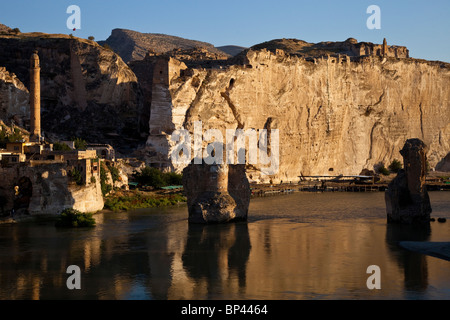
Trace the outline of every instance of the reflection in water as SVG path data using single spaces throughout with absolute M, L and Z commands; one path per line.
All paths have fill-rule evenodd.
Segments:
M 447 261 L 408 251 L 398 246 L 398 241 L 449 241 L 450 223 L 435 223 L 426 229 L 386 223 L 383 193 L 363 193 L 359 194 L 339 193 L 319 194 L 301 193 L 279 197 L 254 199 L 251 203 L 248 222 L 222 225 L 188 225 L 186 206 L 161 209 L 156 208 L 127 213 L 107 213 L 95 215 L 97 227 L 90 229 L 57 229 L 52 222 L 0 225 L 0 299 L 331 299 L 420 299 L 450 299 L 450 269 Z M 450 202 L 446 193 L 430 193 L 434 214 L 450 219 Z M 66 268 L 72 264 L 80 266 L 82 274 L 81 290 L 68 290 Z M 381 268 L 381 290 L 368 290 L 366 268 L 373 263 Z
M 428 277 L 427 260 L 426 256 L 412 251 L 405 250 L 397 244 L 401 241 L 429 241 L 431 234 L 431 228 L 430 224 L 420 225 L 405 225 L 394 223 L 388 223 L 386 230 L 386 241 L 392 255 L 399 265 L 404 271 L 404 281 L 405 289 L 409 291 L 426 291 L 428 284 Z
M 183 266 L 190 277 L 194 279 L 196 283 L 206 282 L 207 297 L 218 288 L 220 292 L 229 287 L 237 280 L 237 286 L 241 291 L 245 286 L 246 266 L 250 251 L 250 241 L 247 223 L 235 223 L 237 224 L 219 225 L 200 225 L 190 224 L 188 230 L 188 235 L 184 252 L 182 256 Z

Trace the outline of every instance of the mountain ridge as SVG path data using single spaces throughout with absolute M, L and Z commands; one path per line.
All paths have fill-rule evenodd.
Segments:
M 116 28 L 112 30 L 111 34 L 105 41 L 97 41 L 101 45 L 106 44 L 119 54 L 126 63 L 133 60 L 143 60 L 149 51 L 158 54 L 164 53 L 176 49 L 186 49 L 203 48 L 214 54 L 227 54 L 216 48 L 211 44 L 206 42 L 195 40 L 186 39 L 181 37 L 158 33 L 144 33 L 132 30 Z

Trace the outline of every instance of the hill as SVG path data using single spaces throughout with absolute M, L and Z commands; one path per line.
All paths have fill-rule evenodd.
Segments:
M 223 46 L 215 47 L 218 49 L 222 51 L 231 56 L 235 56 L 237 55 L 244 50 L 248 48 L 234 45 L 225 45 L 227 46 Z
M 128 62 L 134 60 L 142 60 L 149 51 L 159 54 L 167 52 L 176 49 L 182 49 L 182 50 L 198 48 L 203 48 L 214 54 L 223 54 L 223 52 L 216 48 L 210 43 L 187 39 L 175 36 L 153 33 L 145 33 L 124 29 L 113 29 L 111 34 L 106 41 L 98 41 L 100 45 L 108 44 L 112 49 L 120 55 L 125 62 Z
M 10 32 L 13 30 L 7 26 L 0 23 L 0 33 Z

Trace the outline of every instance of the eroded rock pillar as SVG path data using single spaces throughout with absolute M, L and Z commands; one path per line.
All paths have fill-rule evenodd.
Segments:
M 432 210 L 428 193 L 425 184 L 427 167 L 426 160 L 426 155 L 427 147 L 420 139 L 410 139 L 405 142 L 404 147 L 400 152 L 403 157 L 404 169 L 400 170 L 392 182 L 388 185 L 388 189 L 385 194 L 387 217 L 388 222 L 395 222 L 408 224 L 415 223 L 429 223 Z

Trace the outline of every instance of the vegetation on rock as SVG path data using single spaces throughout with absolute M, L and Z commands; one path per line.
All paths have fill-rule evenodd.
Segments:
M 95 220 L 92 216 L 92 213 L 83 213 L 75 209 L 68 208 L 63 211 L 59 217 L 55 225 L 58 227 L 92 227 L 96 224 Z

